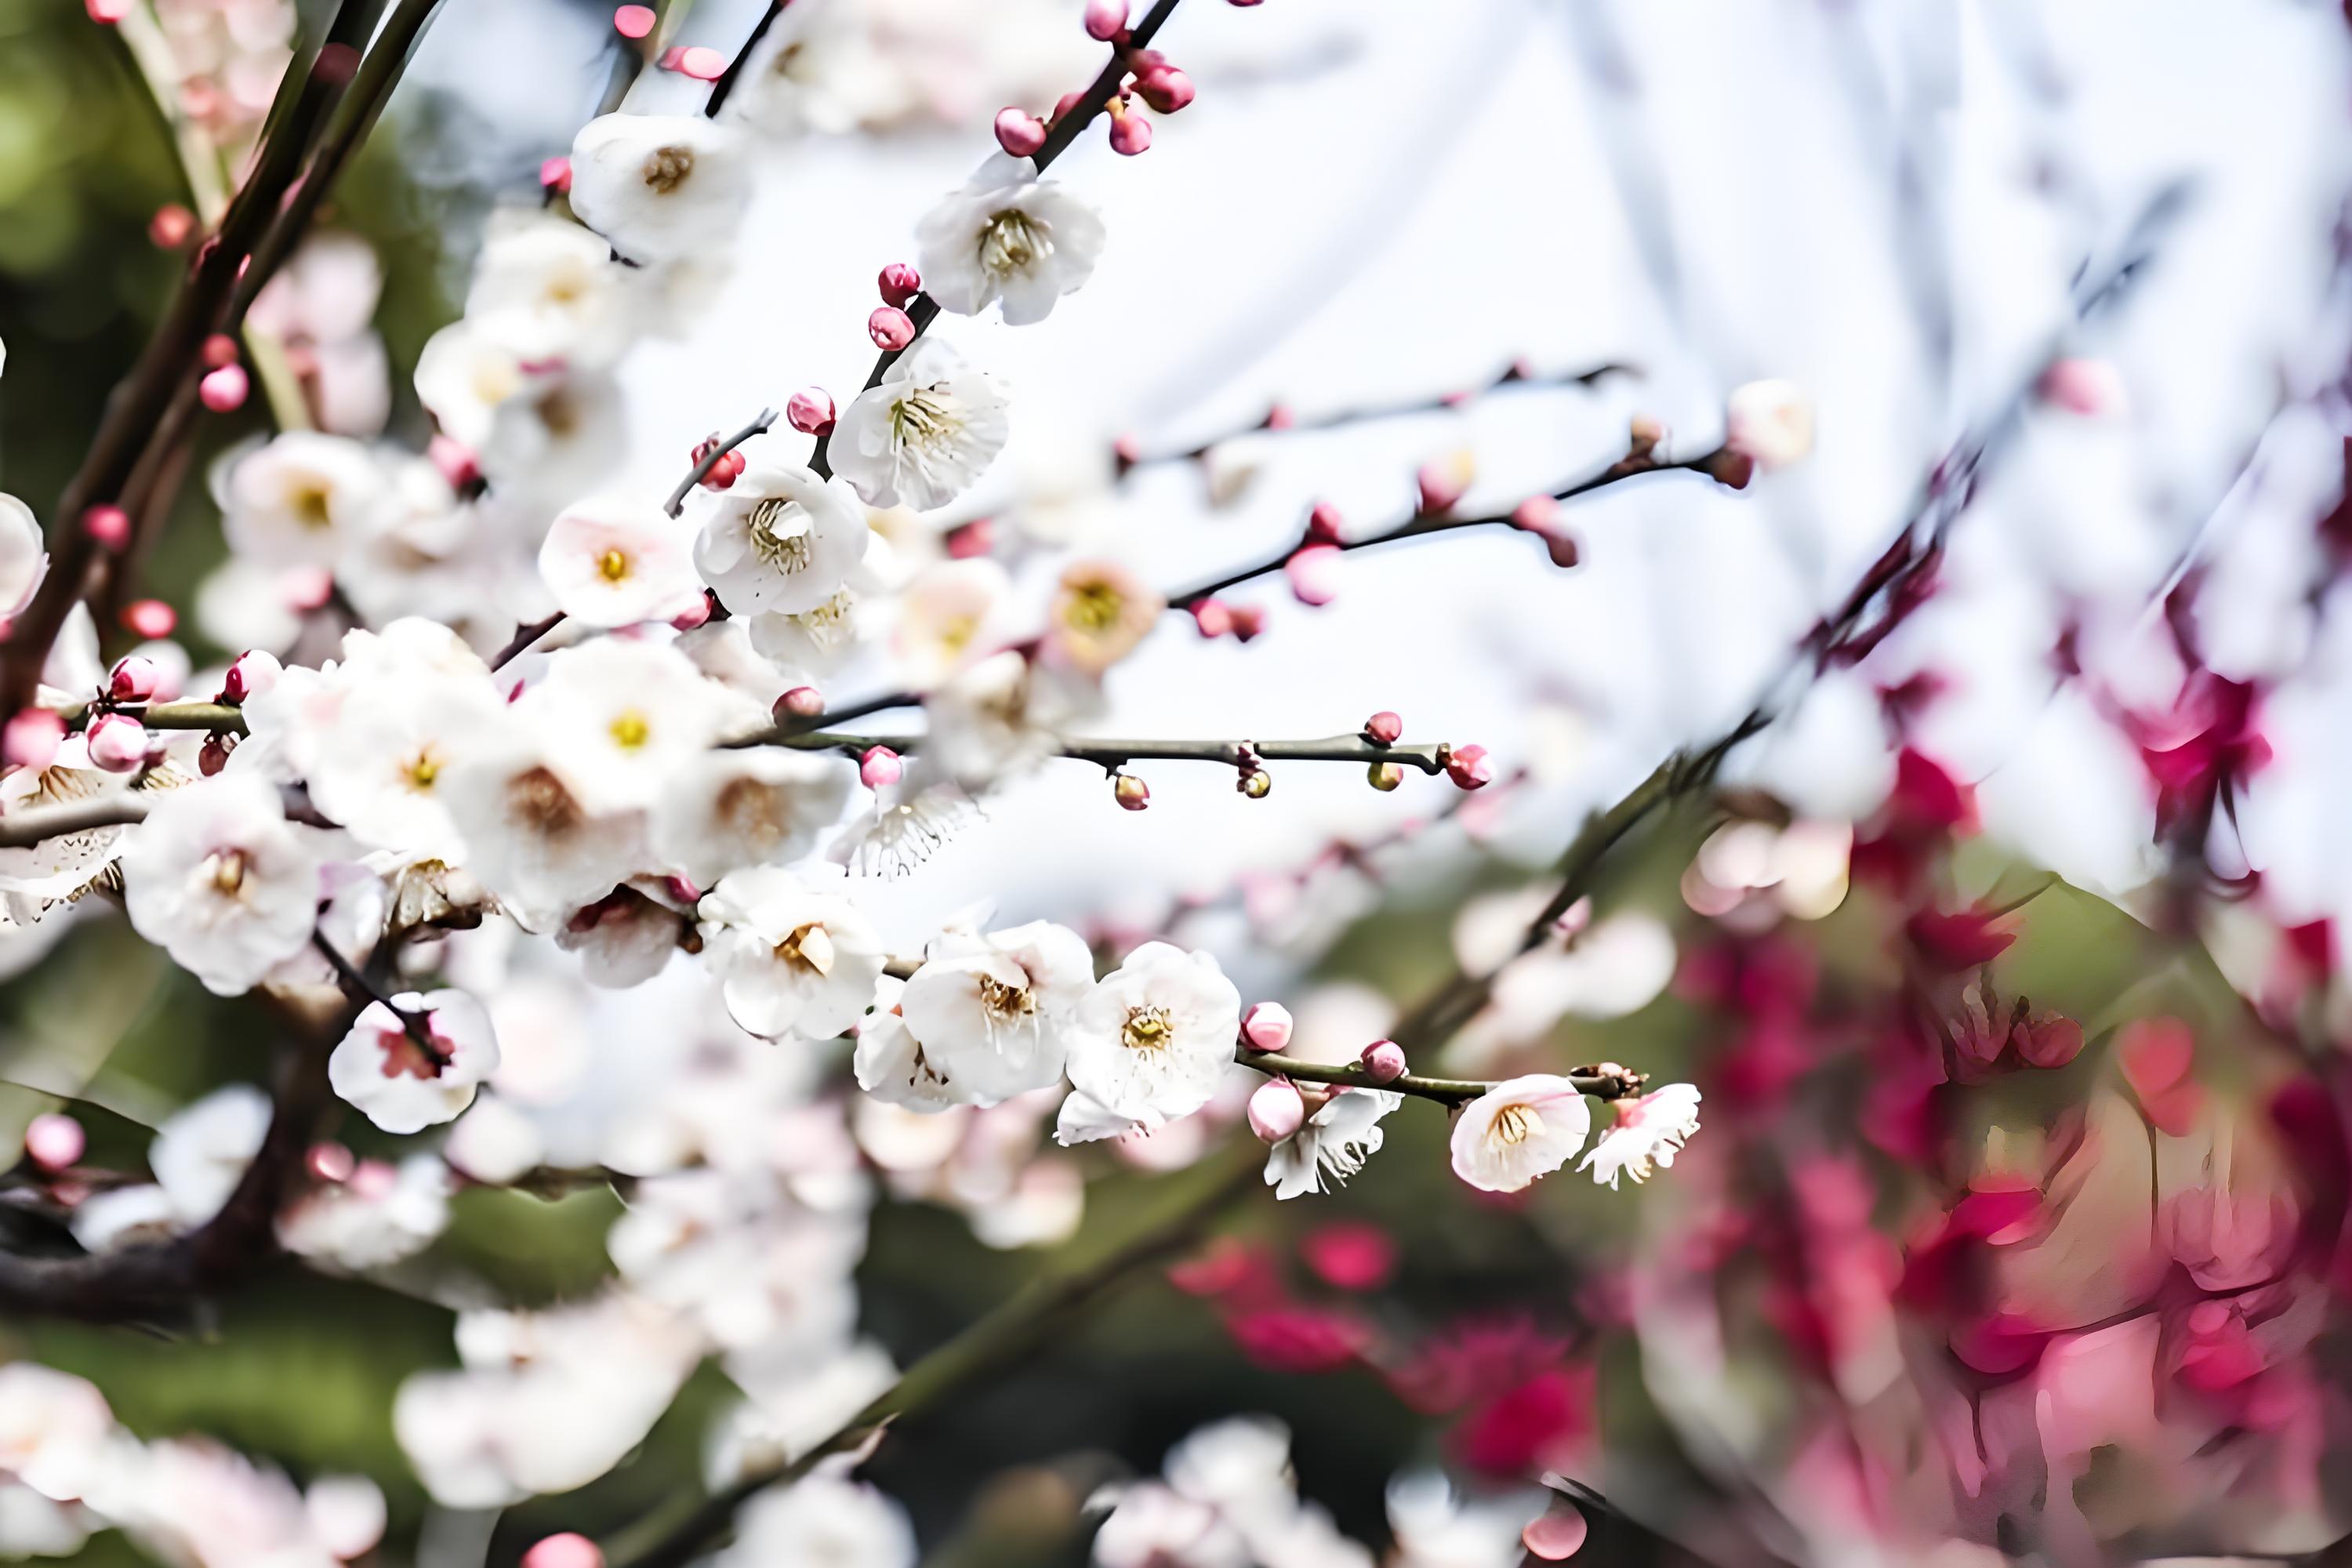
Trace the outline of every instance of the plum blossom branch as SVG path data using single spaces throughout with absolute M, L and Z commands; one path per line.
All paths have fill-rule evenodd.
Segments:
M 1276 1053 L 1259 1053 L 1244 1046 L 1236 1048 L 1235 1058 L 1240 1064 L 1268 1076 L 1344 1088 L 1381 1089 L 1454 1106 L 1479 1098 L 1496 1086 L 1489 1081 L 1444 1079 L 1410 1073 L 1386 1081 L 1374 1078 L 1359 1061 L 1338 1064 L 1309 1061 Z M 1564 1075 L 1579 1091 L 1605 1100 L 1638 1094 L 1647 1077 L 1612 1063 L 1576 1068 Z
M 325 959 L 348 998 L 360 1006 L 381 1005 L 400 1021 L 403 1034 L 437 1068 L 448 1067 L 452 1052 L 434 1037 L 423 1015 L 396 1005 L 344 955 L 322 930 L 312 931 L 311 946 Z
M 774 409 L 763 408 L 758 416 L 740 429 L 720 440 L 699 457 L 689 472 L 675 488 L 664 504 L 664 511 L 672 518 L 680 516 L 686 500 L 695 486 L 702 482 L 717 465 L 750 439 L 769 430 L 779 416 Z
M 1260 1150 L 1254 1141 L 1241 1140 L 1172 1182 L 1184 1189 L 1144 1225 L 1090 1261 L 1049 1272 L 924 1357 L 844 1426 L 790 1462 L 759 1466 L 708 1498 L 676 1523 L 623 1535 L 607 1544 L 606 1560 L 614 1568 L 680 1568 L 729 1531 L 736 1509 L 760 1490 L 802 1479 L 828 1458 L 856 1451 L 892 1426 L 920 1418 L 1045 1347 L 1074 1316 L 1146 1267 L 1184 1250 L 1219 1212 L 1259 1185 Z
M 726 68 L 714 81 L 703 110 L 706 117 L 716 119 L 748 68 L 751 58 L 785 8 L 786 0 L 771 0 L 769 4 Z
M 1219 763 L 1246 773 L 1264 762 L 1327 762 L 1370 765 L 1391 762 L 1433 775 L 1445 772 L 1451 749 L 1447 743 L 1386 744 L 1360 736 L 1343 735 L 1317 740 L 1286 741 L 1087 739 L 1062 743 L 1054 753 L 1065 759 L 1092 763 L 1112 772 L 1139 759 Z M 926 745 L 921 734 L 870 735 L 823 731 L 794 732 L 772 731 L 731 744 L 739 746 L 779 746 L 805 751 L 835 750 L 856 757 L 877 746 L 911 755 Z

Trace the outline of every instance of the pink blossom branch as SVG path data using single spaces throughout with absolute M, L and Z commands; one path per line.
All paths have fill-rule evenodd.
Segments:
M 1063 742 L 1052 753 L 1065 759 L 1092 763 L 1112 772 L 1139 759 L 1218 763 L 1248 773 L 1265 762 L 1328 762 L 1367 766 L 1390 762 L 1433 775 L 1445 772 L 1450 753 L 1449 743 L 1384 744 L 1358 734 L 1304 741 L 1084 739 Z M 878 746 L 904 754 L 915 754 L 929 743 L 924 734 L 873 735 L 825 731 L 784 733 L 773 731 L 731 744 L 737 746 L 779 746 L 805 751 L 837 751 L 855 757 Z
M 1337 1064 L 1309 1061 L 1276 1053 L 1259 1053 L 1244 1045 L 1236 1047 L 1235 1061 L 1266 1076 L 1344 1088 L 1379 1089 L 1434 1101 L 1451 1107 L 1478 1098 L 1496 1086 L 1491 1081 L 1444 1079 L 1410 1073 L 1385 1082 L 1373 1078 L 1359 1062 Z M 1579 1091 L 1605 1100 L 1638 1094 L 1648 1077 L 1612 1063 L 1576 1068 L 1564 1075 Z

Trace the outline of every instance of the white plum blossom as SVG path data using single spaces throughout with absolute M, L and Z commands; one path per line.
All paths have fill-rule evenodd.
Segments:
M 255 1085 L 230 1083 L 182 1109 L 160 1124 L 149 1151 L 149 1164 L 177 1223 L 189 1227 L 208 1221 L 225 1205 L 264 1143 L 273 1114 L 268 1096 Z
M 915 1535 L 904 1511 L 895 1501 L 871 1486 L 818 1473 L 782 1488 L 758 1492 L 736 1515 L 736 1542 L 712 1560 L 715 1568 L 782 1568 L 782 1564 L 839 1565 L 847 1568 L 913 1568 L 919 1558 Z
M 1108 1115 L 1131 1121 L 1187 1116 L 1208 1102 L 1233 1060 L 1241 1012 L 1239 993 L 1210 952 L 1190 952 L 1157 941 L 1134 949 L 1118 969 L 1094 985 L 1077 1005 L 1067 1052 L 1067 1071 L 1072 1087 Z
M 839 595 L 866 555 L 872 536 L 858 493 L 843 479 L 822 479 L 805 468 L 763 460 L 750 468 L 722 495 L 694 544 L 693 561 L 722 604 L 734 615 L 805 614 L 820 608 Z
M 163 794 L 121 850 L 125 904 L 133 927 L 218 994 L 236 994 L 259 983 L 271 969 L 307 945 L 316 919 L 322 861 L 304 830 L 287 821 L 278 788 L 252 772 L 231 772 Z
M 778 867 L 754 867 L 730 872 L 702 898 L 698 910 L 706 956 L 720 979 L 728 1013 L 749 1033 L 771 1039 L 789 1033 L 811 1039 L 836 1037 L 856 1022 L 872 1002 L 887 957 L 874 927 L 843 892 L 818 889 Z
M 995 560 L 984 558 L 940 562 L 918 574 L 900 595 L 891 644 L 894 664 L 907 686 L 926 692 L 1011 642 L 1009 628 L 1013 595 L 1010 574 Z
M 70 1502 L 88 1495 L 96 1482 L 115 1427 L 110 1405 L 96 1386 L 83 1379 L 35 1363 L 19 1361 L 0 1364 L 0 1473 L 55 1502 Z
M 351 1272 L 385 1267 L 423 1251 L 446 1229 L 453 1181 L 448 1165 L 436 1154 L 414 1154 L 396 1167 L 376 1160 L 362 1161 L 345 1181 L 318 1184 L 279 1213 L 276 1224 L 278 1238 L 288 1252 L 315 1264 Z
M 967 1103 L 961 1084 L 950 1079 L 910 1032 L 902 1015 L 894 1008 L 875 1011 L 859 1023 L 853 1068 L 858 1084 L 876 1102 L 926 1115 L 944 1112 Z
M 48 564 L 44 536 L 37 519 L 28 505 L 14 496 L 0 492 L 0 616 L 16 616 L 28 605 L 46 576 Z
M 971 487 L 1001 452 L 1010 433 L 1005 398 L 988 376 L 969 368 L 950 346 L 929 336 L 919 339 L 896 360 L 878 384 L 861 393 L 841 412 L 827 447 L 832 467 L 870 504 L 881 507 L 903 505 L 923 511 L 945 506 Z
M 1451 1136 L 1452 1165 L 1457 1175 L 1473 1187 L 1490 1192 L 1517 1192 L 1558 1169 L 1580 1151 L 1591 1129 L 1591 1112 L 1583 1095 L 1566 1077 L 1528 1075 L 1503 1080 L 1460 1109 Z
M 312 800 L 326 816 L 373 848 L 457 861 L 463 846 L 445 803 L 446 777 L 460 758 L 492 749 L 506 710 L 486 674 L 452 674 L 430 670 L 370 683 L 365 700 L 345 702 L 307 774 Z
M 1698 1110 L 1702 1094 L 1694 1085 L 1680 1083 L 1664 1085 L 1646 1094 L 1616 1100 L 1617 1123 L 1602 1132 L 1577 1168 L 1591 1171 L 1595 1181 L 1616 1190 L 1620 1175 L 1630 1175 L 1636 1184 L 1645 1180 L 1654 1168 L 1668 1168 L 1689 1137 L 1699 1131 Z
M 1308 1193 L 1324 1193 L 1359 1173 L 1370 1155 L 1381 1149 L 1385 1134 L 1378 1123 L 1402 1104 L 1403 1097 L 1394 1091 L 1348 1086 L 1330 1095 L 1291 1136 L 1280 1140 L 1270 1149 L 1265 1172 L 1266 1185 L 1276 1187 L 1276 1198 L 1286 1200 Z
M 515 352 L 467 321 L 460 320 L 437 330 L 420 349 L 413 379 L 418 399 L 445 434 L 477 453 L 488 442 L 500 407 L 531 384 Z
M 953 931 L 935 940 L 898 1001 L 904 1024 L 931 1070 L 956 1086 L 960 1101 L 986 1106 L 1054 1084 L 1062 1077 L 1073 1015 L 1094 982 L 1091 953 L 1084 939 L 1064 926 L 1040 921 L 982 935 Z
M 1797 463 L 1811 453 L 1815 437 L 1812 404 L 1801 387 L 1782 379 L 1748 383 L 1733 390 L 1727 401 L 1727 432 L 1724 443 L 1731 451 L 1752 459 L 1759 468 L 1769 471 Z
M 363 444 L 347 437 L 308 431 L 288 431 L 236 461 L 227 480 L 222 527 L 233 550 L 272 564 L 332 565 L 343 552 L 390 522 L 395 503 L 391 481 L 373 454 Z
M 334 1092 L 383 1131 L 406 1134 L 455 1120 L 472 1102 L 478 1086 L 498 1069 L 499 1052 L 489 1018 L 478 1002 L 465 992 L 446 988 L 428 994 L 408 993 L 368 1005 L 328 1058 L 328 1077 Z
M 666 262 L 723 241 L 732 233 L 749 202 L 751 174 L 740 132 L 698 115 L 665 116 L 611 113 L 591 121 L 579 132 L 572 144 L 571 205 L 579 217 L 625 256 L 641 262 Z
M 584 804 L 558 766 L 554 749 L 530 723 L 526 713 L 521 725 L 485 755 L 467 757 L 438 786 L 466 848 L 466 868 L 530 929 L 544 930 L 600 898 L 637 871 L 646 855 L 642 813 L 601 816 Z
M 627 989 L 653 978 L 665 968 L 692 924 L 690 920 L 637 886 L 619 886 L 604 897 L 573 913 L 553 934 L 559 950 L 584 954 L 580 974 L 587 984 L 600 988 Z
M 667 645 L 603 637 L 552 656 L 546 679 L 519 703 L 548 738 L 551 763 L 578 799 L 599 813 L 647 807 L 659 798 L 677 772 L 719 740 L 731 704 L 729 695 L 705 679 L 686 656 Z
M 681 767 L 650 815 L 651 845 L 658 858 L 700 887 L 717 883 L 729 870 L 746 866 L 779 864 L 801 858 L 814 847 L 818 835 L 839 823 L 848 800 L 853 770 L 842 760 L 777 748 L 740 747 L 707 752 Z
M 465 306 L 464 327 L 523 365 L 533 368 L 603 369 L 617 359 L 631 339 L 634 318 L 626 268 L 612 261 L 608 244 L 576 224 L 536 212 L 493 226 L 478 256 Z
M 102 826 L 46 839 L 37 844 L 0 849 L 0 887 L 10 920 L 31 923 L 51 904 L 78 897 L 116 863 L 129 827 Z M 86 799 L 129 788 L 130 775 L 96 768 L 89 760 L 85 738 L 66 736 L 47 767 L 16 767 L 0 779 L 0 821 L 12 813 Z
M 1061 295 L 1076 290 L 1089 279 L 1105 242 L 1106 229 L 1098 212 L 1055 181 L 1038 179 L 1029 161 L 1001 153 L 991 156 L 963 187 L 945 197 L 917 226 L 918 261 L 926 290 L 945 310 L 973 316 L 1001 300 L 1004 321 L 1013 326 L 1033 323 L 1046 318 Z
M 685 528 L 656 507 L 608 494 L 575 501 L 554 519 L 542 541 L 538 558 L 540 574 L 565 617 L 587 626 L 619 627 L 648 621 L 666 621 L 693 609 L 701 601 L 702 588 L 694 570 L 691 538 Z

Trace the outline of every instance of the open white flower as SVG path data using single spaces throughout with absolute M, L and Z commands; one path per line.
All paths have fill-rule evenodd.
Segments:
M 812 683 L 836 673 L 855 655 L 873 626 L 873 616 L 865 610 L 856 588 L 846 586 L 811 610 L 789 614 L 760 614 L 743 619 L 750 647 L 779 668 Z
M 81 1378 L 27 1360 L 0 1364 L 0 1477 L 11 1477 L 52 1501 L 68 1502 L 83 1498 L 100 1479 L 100 1469 L 115 1426 L 110 1406 L 97 1387 Z
M 538 558 L 539 572 L 565 617 L 589 626 L 617 627 L 649 621 L 666 621 L 689 611 L 700 601 L 702 589 L 691 559 L 691 541 L 685 528 L 656 506 L 605 494 L 573 502 L 556 517 L 542 541 Z
M 16 616 L 28 605 L 47 574 L 48 563 L 42 530 L 31 508 L 13 495 L 0 493 L 0 616 Z
M 318 1185 L 278 1214 L 276 1224 L 278 1240 L 288 1252 L 326 1267 L 353 1271 L 384 1267 L 423 1251 L 446 1229 L 452 1183 L 450 1168 L 437 1153 L 419 1153 L 394 1166 L 373 1159 L 361 1163 L 347 1181 Z
M 1402 1096 L 1393 1091 L 1358 1087 L 1344 1088 L 1330 1096 L 1293 1135 L 1277 1142 L 1270 1150 L 1265 1173 L 1266 1184 L 1276 1187 L 1277 1199 L 1286 1200 L 1307 1193 L 1324 1193 L 1359 1173 L 1370 1156 L 1381 1149 L 1385 1134 L 1378 1123 L 1402 1103 Z
M 499 1065 L 499 1053 L 489 1018 L 478 1002 L 462 991 L 445 989 L 427 994 L 408 993 L 367 1006 L 329 1058 L 328 1077 L 334 1092 L 384 1131 L 405 1134 L 454 1120 L 472 1102 L 478 1088 Z M 415 1037 L 409 1019 L 425 1037 Z
M 1005 399 L 988 377 L 967 367 L 956 352 L 942 342 L 925 336 L 899 356 L 879 384 L 860 394 L 842 411 L 827 448 L 833 468 L 871 505 L 929 510 L 946 505 L 970 488 L 1000 453 L 1010 433 Z
M 518 714 L 517 727 L 487 754 L 465 756 L 436 785 L 466 847 L 465 867 L 528 929 L 545 930 L 600 898 L 636 871 L 646 856 L 643 814 L 599 815 L 579 798 L 526 712 Z
M 941 1112 L 972 1102 L 961 1083 L 948 1075 L 910 1031 L 903 1016 L 894 1008 L 874 1012 L 859 1022 L 853 1069 L 860 1088 L 883 1103 L 927 1115 Z
M 1814 416 L 1812 404 L 1801 386 L 1783 379 L 1748 383 L 1735 389 L 1727 399 L 1727 447 L 1751 459 L 1766 472 L 1791 465 L 1810 455 L 1814 443 Z
M 1591 1172 L 1595 1181 L 1616 1191 L 1620 1175 L 1630 1175 L 1636 1184 L 1645 1180 L 1654 1168 L 1668 1168 L 1688 1138 L 1699 1130 L 1698 1109 L 1702 1093 L 1692 1084 L 1678 1083 L 1663 1086 L 1648 1094 L 1616 1100 L 1617 1125 L 1604 1131 L 1577 1168 Z
M 236 994 L 257 984 L 275 965 L 301 950 L 310 940 L 320 894 L 321 860 L 302 830 L 286 821 L 278 788 L 251 772 L 233 772 L 165 793 L 130 837 L 121 854 L 126 905 L 133 928 L 219 994 Z
M 129 828 L 104 826 L 44 839 L 36 845 L 0 849 L 0 889 L 12 916 L 29 921 L 52 903 L 77 899 L 115 863 Z M 0 821 L 12 813 L 84 799 L 129 788 L 130 775 L 100 770 L 89 763 L 86 739 L 77 734 L 65 738 L 47 767 L 16 767 L 0 779 Z
M 371 535 L 395 513 L 392 483 L 372 452 L 358 440 L 302 430 L 281 434 L 237 461 L 227 480 L 222 528 L 233 550 L 272 564 L 331 565 L 347 547 Z
M 521 700 L 549 736 L 551 763 L 577 798 L 598 813 L 643 808 L 659 799 L 673 777 L 719 739 L 732 705 L 724 691 L 707 680 L 686 656 L 667 645 L 604 637 L 554 655 L 546 679 Z
M 173 1113 L 160 1125 L 149 1151 L 149 1164 L 178 1225 L 197 1226 L 212 1218 L 227 1202 L 265 1142 L 273 1113 L 268 1095 L 254 1085 L 238 1083 L 221 1088 Z
M 706 752 L 682 767 L 650 814 L 652 845 L 657 858 L 699 886 L 712 885 L 730 870 L 748 866 L 778 864 L 800 858 L 814 847 L 817 835 L 838 823 L 848 798 L 852 770 L 844 761 L 778 748 L 738 748 Z
M 1084 939 L 1064 926 L 1040 921 L 983 936 L 954 931 L 934 941 L 922 965 L 908 981 L 898 1005 L 906 1026 L 931 1068 L 959 1088 L 962 1102 L 988 1106 L 1055 1083 L 1062 1077 L 1072 1016 L 1094 981 L 1091 953 Z
M 419 353 L 413 379 L 417 398 L 446 435 L 478 452 L 489 439 L 500 406 L 524 391 L 530 382 L 516 353 L 462 319 L 443 327 L 427 339 Z
M 1560 1167 L 1580 1151 L 1590 1131 L 1591 1113 L 1582 1093 L 1566 1077 L 1528 1075 L 1502 1081 L 1460 1109 L 1451 1137 L 1452 1164 L 1457 1175 L 1471 1186 L 1492 1192 L 1517 1192 Z
M 759 1492 L 738 1514 L 735 1542 L 713 1558 L 714 1568 L 776 1568 L 789 1564 L 855 1564 L 858 1568 L 913 1568 L 919 1557 L 916 1537 L 903 1509 L 874 1487 L 819 1473 L 785 1487 Z
M 1010 575 L 995 560 L 984 558 L 943 561 L 917 574 L 898 597 L 891 652 L 902 680 L 914 690 L 926 692 L 1013 640 L 1010 630 L 1013 594 Z
M 610 365 L 628 344 L 633 321 L 625 268 L 611 261 L 608 244 L 577 225 L 535 211 L 519 220 L 494 226 L 481 247 L 463 314 L 471 330 L 525 365 L 600 369 Z
M 1077 1005 L 1066 1067 L 1072 1086 L 1112 1116 L 1136 1121 L 1153 1116 L 1170 1120 L 1190 1114 L 1209 1101 L 1233 1059 L 1240 1016 L 1240 995 L 1211 953 L 1190 953 L 1165 942 L 1148 942 L 1131 952 L 1120 968 L 1094 985 Z
M 819 890 L 779 868 L 757 867 L 730 872 L 704 897 L 698 908 L 706 954 L 722 983 L 724 1004 L 738 1025 L 751 1034 L 772 1038 L 789 1033 L 814 1039 L 836 1037 L 858 1020 L 872 1001 L 887 959 L 879 936 L 861 911 L 842 893 Z
M 727 609 L 738 615 L 802 614 L 814 610 L 838 595 L 864 558 L 872 535 L 856 492 L 842 479 L 822 479 L 807 468 L 764 460 L 748 468 L 720 498 L 694 546 L 694 562 Z
M 751 196 L 751 171 L 740 132 L 699 116 L 657 116 L 612 113 L 589 121 L 577 134 L 571 153 L 572 184 L 569 199 L 575 214 L 625 256 L 642 262 L 668 261 L 726 239 L 739 222 Z
M 323 813 L 372 847 L 457 861 L 462 857 L 462 841 L 445 803 L 446 777 L 459 757 L 498 746 L 497 730 L 506 720 L 505 709 L 487 676 L 432 671 L 366 682 L 363 698 L 345 702 L 308 772 L 311 797 Z
M 917 225 L 918 261 L 927 292 L 946 310 L 973 316 L 1001 299 L 1004 321 L 1014 326 L 1045 320 L 1059 297 L 1086 284 L 1104 245 L 1105 228 L 1098 212 L 1055 182 L 1037 179 L 1032 163 L 1000 153 L 990 157 L 963 187 L 946 197 Z

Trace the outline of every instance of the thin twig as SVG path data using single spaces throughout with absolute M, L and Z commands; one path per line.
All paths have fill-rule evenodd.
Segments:
M 1390 762 L 1433 775 L 1445 771 L 1450 747 L 1444 742 L 1384 745 L 1360 735 L 1342 735 L 1316 740 L 1285 741 L 1223 740 L 1140 740 L 1089 738 L 1064 742 L 1053 753 L 1062 758 L 1090 763 L 1114 772 L 1139 759 L 1219 763 L 1247 773 L 1265 762 L 1333 762 L 1365 766 Z M 859 734 L 831 731 L 791 732 L 779 730 L 730 743 L 733 747 L 776 746 L 806 751 L 836 751 L 856 757 L 878 745 L 906 755 L 919 752 L 929 742 L 925 734 Z
M 725 70 L 713 83 L 702 112 L 708 117 L 715 120 L 747 68 L 752 54 L 785 8 L 786 0 L 772 0 Z
M 1384 1083 L 1372 1078 L 1358 1061 L 1338 1064 L 1309 1061 L 1276 1053 L 1260 1053 L 1240 1046 L 1234 1056 L 1240 1064 L 1268 1076 L 1342 1088 L 1383 1089 L 1453 1106 L 1478 1098 L 1496 1087 L 1492 1081 L 1443 1079 L 1410 1073 Z M 1634 1095 L 1647 1082 L 1646 1076 L 1610 1065 L 1578 1068 L 1564 1075 L 1579 1091 L 1605 1100 Z
M 719 460 L 753 437 L 769 430 L 778 416 L 776 410 L 764 408 L 754 419 L 714 447 L 698 459 L 689 472 L 672 491 L 664 505 L 664 511 L 674 520 L 681 514 L 685 500 L 695 486 L 700 483 Z

